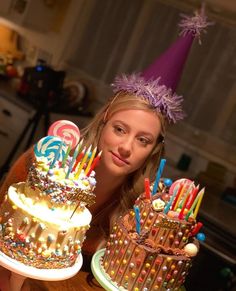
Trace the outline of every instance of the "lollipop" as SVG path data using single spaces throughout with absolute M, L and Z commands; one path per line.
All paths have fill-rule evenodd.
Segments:
M 186 185 L 190 186 L 192 183 L 192 181 L 186 178 L 181 178 L 183 179 L 179 179 L 177 180 L 173 183 L 172 184 L 170 187 L 169 192 L 171 194 L 173 194 L 176 187 L 178 188 L 181 186 L 179 185 L 184 183 Z
M 39 140 L 38 143 L 36 143 L 34 147 L 34 151 L 36 159 L 44 157 L 47 158 L 48 162 L 51 163 L 54 159 L 57 154 L 57 160 L 62 160 L 65 155 L 66 151 L 66 145 L 64 142 L 61 146 L 62 141 L 60 138 L 53 136 L 46 136 Z M 58 155 L 58 151 L 60 147 L 61 147 L 60 153 Z
M 50 136 L 56 136 L 61 138 L 66 144 L 71 146 L 72 149 L 75 148 L 79 141 L 80 137 L 80 133 L 79 129 L 73 122 L 66 120 L 59 120 L 55 122 L 49 127 L 48 134 Z

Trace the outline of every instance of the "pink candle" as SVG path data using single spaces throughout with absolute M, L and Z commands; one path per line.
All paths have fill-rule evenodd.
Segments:
M 93 161 L 93 162 L 89 170 L 86 175 L 88 177 L 89 177 L 91 173 L 97 165 L 99 162 L 101 157 L 102 151 L 101 151 Z
M 145 190 L 146 198 L 150 200 L 151 198 L 150 186 L 150 182 L 149 178 L 145 178 L 144 182 L 145 184 Z

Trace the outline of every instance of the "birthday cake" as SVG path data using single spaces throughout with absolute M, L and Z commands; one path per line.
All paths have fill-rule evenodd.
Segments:
M 171 190 L 175 187 L 174 193 L 160 193 L 153 195 L 142 194 L 135 202 L 134 208 L 118 219 L 112 228 L 109 239 L 107 243 L 104 255 L 101 260 L 101 264 L 108 278 L 121 290 L 179 290 L 183 284 L 191 266 L 193 258 L 197 255 L 199 248 L 199 244 L 195 236 L 198 232 L 202 224 L 196 222 L 196 215 L 200 205 L 204 191 L 204 189 L 198 193 L 198 187 L 188 180 L 177 180 Z
M 82 244 L 85 238 L 86 231 L 88 230 L 92 217 L 90 212 L 87 208 L 95 202 L 95 196 L 93 193 L 96 183 L 95 174 L 91 167 L 86 172 L 84 165 L 87 167 L 91 160 L 86 164 L 90 150 L 82 150 L 82 142 L 77 146 L 72 157 L 69 154 L 70 148 L 65 145 L 60 138 L 52 136 L 47 136 L 39 141 L 34 150 L 36 158 L 35 162 L 29 170 L 26 181 L 11 185 L 6 193 L 4 201 L 0 209 L 0 251 L 12 258 L 26 265 L 41 269 L 55 269 L 66 268 L 74 265 L 81 251 Z

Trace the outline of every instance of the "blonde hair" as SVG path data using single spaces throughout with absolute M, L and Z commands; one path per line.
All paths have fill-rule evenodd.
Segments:
M 160 120 L 161 126 L 161 134 L 156 143 L 152 151 L 141 168 L 132 173 L 127 176 L 126 182 L 122 186 L 120 190 L 121 204 L 121 208 L 124 210 L 129 208 L 133 206 L 134 201 L 144 190 L 144 178 L 148 177 L 152 181 L 154 180 L 157 168 L 161 157 L 164 153 L 164 141 L 166 121 L 164 117 L 159 113 L 145 100 L 135 95 L 122 93 L 117 93 L 114 97 L 109 103 L 101 108 L 89 125 L 82 130 L 81 133 L 82 136 L 85 140 L 86 145 L 93 145 L 94 148 L 98 144 L 101 134 L 101 132 L 105 124 L 111 117 L 113 115 L 120 110 L 135 109 L 148 111 L 156 113 Z

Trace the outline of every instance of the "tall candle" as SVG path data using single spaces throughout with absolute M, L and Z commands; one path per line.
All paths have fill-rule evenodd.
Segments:
M 189 188 L 186 193 L 184 198 L 182 202 L 182 206 L 180 207 L 182 207 L 180 212 L 178 216 L 179 219 L 183 219 L 184 215 L 184 211 L 188 202 L 189 198 L 190 198 L 190 194 L 189 194 L 191 190 L 192 186 L 191 184 L 189 187 Z
M 195 209 L 194 210 L 193 216 L 195 220 L 196 219 L 200 206 L 202 201 L 205 190 L 205 188 L 202 189 L 204 190 L 200 192 L 201 196 L 199 198 Z
M 153 188 L 152 195 L 153 195 L 157 192 L 159 181 L 161 177 L 166 161 L 166 159 L 161 159 L 161 160 L 156 176 L 155 182 Z
M 199 199 L 202 194 L 201 195 L 203 188 L 198 194 L 193 203 L 192 204 L 192 205 L 187 214 L 185 219 L 188 220 L 188 219 L 196 205 Z
M 78 145 L 77 146 L 75 150 L 71 161 L 70 162 L 66 176 L 66 179 L 70 178 L 69 177 L 70 172 L 71 174 L 72 167 L 75 161 L 78 154 L 78 149 L 79 151 L 80 144 Z
M 167 204 L 164 209 L 164 213 L 167 214 L 170 209 L 171 206 L 178 192 L 178 188 L 177 187 L 174 189 L 174 193 L 173 193 L 171 198 Z
M 73 167 L 72 172 L 75 171 L 79 163 L 84 156 L 84 155 L 86 151 L 86 145 L 83 150 L 81 151 L 83 152 L 79 152 L 81 153 L 77 156 L 76 161 Z
M 67 148 L 67 150 L 65 155 L 63 159 L 61 167 L 64 168 L 68 157 L 71 149 L 71 144 L 69 144 Z
M 199 184 L 198 186 L 194 188 L 190 195 L 190 197 L 186 205 L 186 208 L 189 209 L 191 208 L 192 204 L 194 201 L 199 190 Z
M 134 206 L 135 217 L 136 225 L 136 231 L 139 235 L 140 233 L 140 229 L 141 231 L 140 226 L 140 211 L 138 206 Z
M 90 158 L 87 166 L 85 170 L 85 174 L 87 174 L 90 168 L 94 158 L 97 151 L 97 147 L 95 147 Z
M 150 186 L 150 182 L 149 178 L 145 178 L 144 180 L 145 188 L 145 192 L 146 198 L 150 200 L 151 198 Z
M 176 194 L 174 202 L 172 203 L 171 210 L 175 210 L 175 205 L 177 204 L 177 200 L 178 201 L 180 196 L 182 192 L 182 190 L 184 187 L 184 183 L 181 183 L 179 186 L 179 188 L 177 188 L 178 190 L 177 194 Z
M 87 174 L 85 175 L 88 177 L 89 177 L 91 173 L 98 164 L 100 160 L 102 152 L 103 151 L 100 151 L 96 158 L 94 160 Z
M 83 167 L 87 160 L 91 149 L 91 144 L 90 146 L 86 152 L 81 162 L 78 170 L 76 174 L 75 173 L 75 177 L 77 180 L 79 176 L 83 168 Z

